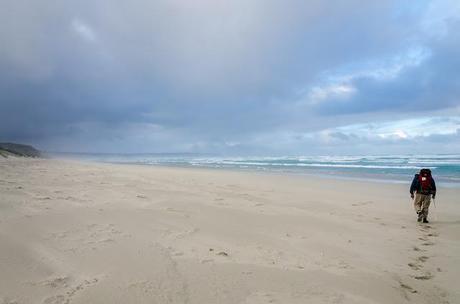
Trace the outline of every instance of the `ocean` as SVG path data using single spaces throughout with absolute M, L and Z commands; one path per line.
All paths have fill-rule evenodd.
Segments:
M 460 187 L 460 154 L 440 155 L 397 155 L 325 156 L 296 156 L 274 157 L 228 157 L 198 154 L 61 154 L 57 156 L 65 156 L 100 162 L 127 164 L 192 167 L 220 169 L 230 169 L 292 174 L 301 174 L 342 179 L 363 180 L 394 183 L 410 183 L 414 175 L 422 168 L 428 168 L 432 170 L 432 175 L 440 186 L 449 187 Z

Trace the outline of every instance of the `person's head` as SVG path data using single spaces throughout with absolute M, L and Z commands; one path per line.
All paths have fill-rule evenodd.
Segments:
M 431 170 L 426 168 L 422 168 L 424 169 L 421 169 L 419 174 L 422 176 L 430 176 L 431 174 Z

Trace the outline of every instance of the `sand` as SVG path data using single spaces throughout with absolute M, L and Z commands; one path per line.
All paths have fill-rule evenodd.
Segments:
M 0 303 L 331 303 L 460 303 L 460 292 L 457 279 L 460 272 L 460 189 L 439 189 L 436 212 L 432 206 L 431 224 L 417 224 L 407 185 L 332 180 L 324 178 L 216 170 L 86 163 L 77 161 L 11 158 L 0 158 Z

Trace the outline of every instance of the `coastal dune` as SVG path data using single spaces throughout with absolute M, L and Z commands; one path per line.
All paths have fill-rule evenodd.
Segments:
M 430 224 L 418 224 L 408 192 L 408 185 L 338 180 L 316 177 L 222 170 L 131 165 L 100 164 L 66 160 L 12 158 L 0 159 L 0 303 L 331 303 L 458 303 L 460 299 L 457 278 L 460 268 L 460 222 L 459 189 L 439 188 L 436 208 L 431 206 Z

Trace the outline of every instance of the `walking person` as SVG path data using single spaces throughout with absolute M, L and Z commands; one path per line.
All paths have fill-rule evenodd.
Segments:
M 410 194 L 412 199 L 414 199 L 414 207 L 418 217 L 417 220 L 419 222 L 428 223 L 428 210 L 431 202 L 431 198 L 435 199 L 436 193 L 436 185 L 434 180 L 432 177 L 430 169 L 421 169 L 419 173 L 415 175 L 410 187 Z M 415 200 L 414 197 L 414 192 L 415 194 Z

